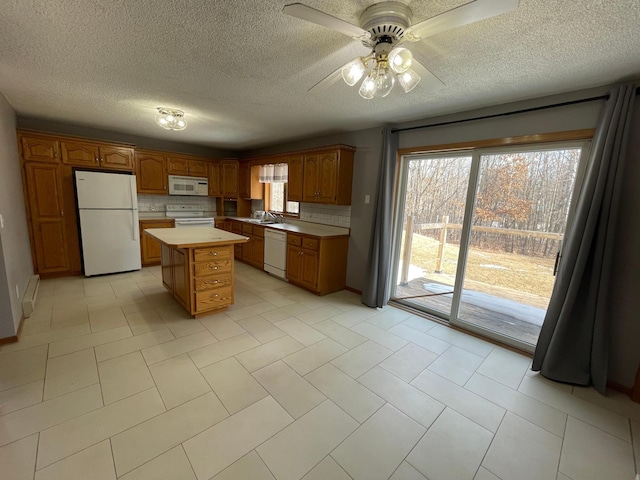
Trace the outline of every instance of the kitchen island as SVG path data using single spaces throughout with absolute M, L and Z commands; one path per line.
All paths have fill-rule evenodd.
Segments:
M 154 228 L 144 230 L 144 234 L 154 238 L 161 243 L 161 262 L 163 285 L 184 308 L 196 318 L 223 310 L 234 303 L 234 244 L 247 242 L 247 237 L 215 228 L 203 227 L 183 227 L 181 228 Z

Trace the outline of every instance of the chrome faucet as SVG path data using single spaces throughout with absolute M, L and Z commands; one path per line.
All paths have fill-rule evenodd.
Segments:
M 268 210 L 265 214 L 265 218 L 270 218 L 277 222 L 277 216 L 271 212 L 269 211 Z

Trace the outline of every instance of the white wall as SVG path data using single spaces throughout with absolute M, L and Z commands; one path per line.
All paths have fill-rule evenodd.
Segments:
M 16 136 L 16 119 L 15 112 L 0 92 L 0 213 L 4 220 L 4 228 L 0 230 L 2 257 L 0 264 L 0 339 L 16 335 L 22 315 L 22 299 L 33 270 L 20 167 Z M 16 285 L 19 291 L 19 297 L 16 297 Z

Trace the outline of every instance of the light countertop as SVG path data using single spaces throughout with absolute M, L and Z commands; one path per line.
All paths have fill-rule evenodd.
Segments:
M 351 231 L 347 228 L 319 224 L 297 220 L 291 220 L 287 219 L 285 223 L 262 224 L 254 222 L 250 218 L 232 217 L 227 217 L 227 218 L 241 221 L 271 229 L 277 230 L 323 237 L 348 236 Z
M 171 247 L 182 248 L 211 247 L 211 246 L 241 243 L 248 241 L 247 237 L 211 227 L 195 226 L 197 227 L 166 228 L 144 229 L 144 233 L 158 240 L 162 243 Z

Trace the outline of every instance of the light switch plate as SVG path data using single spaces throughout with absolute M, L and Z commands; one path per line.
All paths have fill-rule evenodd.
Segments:
M 0 229 L 3 229 L 4 227 L 4 220 L 3 215 L 0 214 Z

